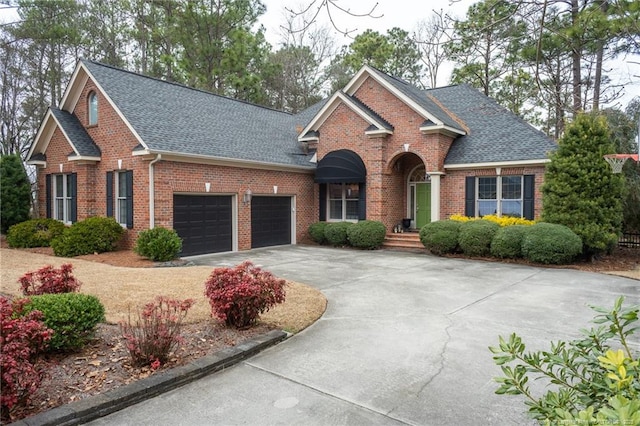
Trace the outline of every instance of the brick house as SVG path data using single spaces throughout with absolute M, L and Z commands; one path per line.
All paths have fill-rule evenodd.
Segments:
M 79 61 L 59 107 L 51 107 L 44 118 L 28 156 L 28 163 L 37 166 L 40 214 L 70 223 L 92 216 L 112 216 L 128 230 L 124 244 L 131 247 L 138 232 L 158 225 L 175 229 L 183 240 L 183 256 L 303 242 L 308 241 L 307 228 L 313 221 L 380 220 L 390 229 L 404 219 L 413 229 L 456 213 L 477 216 L 491 213 L 536 218 L 541 209 L 540 190 L 548 152 L 556 148 L 553 141 L 476 90 L 463 84 L 424 91 L 365 65 L 340 92 L 295 116 L 85 60 Z

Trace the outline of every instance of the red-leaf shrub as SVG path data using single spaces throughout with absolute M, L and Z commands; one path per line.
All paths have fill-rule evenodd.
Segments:
M 139 311 L 135 323 L 132 323 L 130 314 L 127 322 L 120 322 L 121 332 L 127 343 L 127 348 L 131 356 L 133 364 L 137 366 L 150 365 L 154 370 L 167 361 L 169 355 L 182 340 L 180 333 L 181 323 L 194 303 L 194 299 L 188 299 L 181 301 L 161 296 L 157 296 L 154 302 L 147 303 L 141 312 Z
M 52 335 L 52 331 L 46 327 L 42 321 L 42 314 L 38 311 L 33 311 L 24 316 L 14 318 L 14 308 L 8 299 L 0 296 L 0 343 L 1 395 L 0 400 L 2 421 L 9 419 L 11 409 L 16 406 L 28 403 L 29 396 L 35 392 L 39 386 L 41 377 L 35 366 L 35 361 L 38 355 Z M 19 309 L 18 303 L 15 309 Z
M 50 265 L 45 266 L 34 272 L 29 272 L 19 279 L 22 289 L 23 295 L 35 295 L 65 293 L 70 293 L 79 291 L 81 284 L 72 274 L 73 265 L 69 264 L 63 264 L 58 270 Z
M 205 294 L 208 298 L 212 309 L 212 314 L 224 321 L 227 325 L 242 328 L 248 327 L 254 324 L 260 314 L 265 312 L 275 305 L 285 301 L 285 280 L 277 278 L 271 273 L 254 266 L 251 262 L 247 261 L 233 268 L 215 268 L 205 284 Z

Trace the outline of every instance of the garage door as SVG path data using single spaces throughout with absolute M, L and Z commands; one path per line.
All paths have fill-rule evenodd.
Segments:
M 251 202 L 252 248 L 289 244 L 291 243 L 291 218 L 292 214 L 291 203 L 291 197 L 275 197 L 253 196 Z
M 173 227 L 183 241 L 182 256 L 186 256 L 209 253 L 232 251 L 232 196 L 206 196 L 184 195 L 174 195 Z

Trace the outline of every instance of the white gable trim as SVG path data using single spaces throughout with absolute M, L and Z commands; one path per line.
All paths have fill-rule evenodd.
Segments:
M 395 87 L 389 83 L 384 79 L 380 77 L 379 73 L 368 65 L 364 65 L 345 87 L 344 92 L 351 96 L 355 94 L 368 77 L 370 77 L 424 118 L 430 120 L 435 124 L 437 129 L 444 129 L 453 131 L 455 134 L 462 135 L 467 134 L 463 131 L 448 127 L 440 120 L 410 98 L 401 92 Z
M 54 124 L 50 125 L 49 124 L 53 118 L 53 114 L 49 108 L 46 113 L 30 148 L 26 158 L 28 159 L 32 157 L 40 145 L 45 145 L 40 149 L 38 149 L 37 153 L 44 153 L 46 150 L 55 130 L 56 126 L 60 126 L 55 119 Z
M 353 102 L 351 98 L 345 95 L 343 91 L 337 91 L 302 131 L 298 139 L 300 142 L 319 139 L 315 137 L 311 138 L 305 136 L 308 132 L 317 130 L 322 125 L 341 103 L 345 104 L 349 108 L 356 113 L 364 120 L 371 125 L 377 127 L 377 130 L 366 131 L 365 134 L 375 134 L 381 132 L 387 134 L 391 134 L 394 132 L 385 127 L 382 123 L 372 117 L 360 108 L 360 106 Z
M 99 90 L 99 95 L 107 101 L 137 140 L 143 147 L 148 148 L 146 144 L 108 94 L 100 84 L 100 83 L 90 72 L 83 62 L 79 61 L 75 71 L 62 100 L 60 109 L 73 113 L 79 101 L 80 95 L 90 77 Z

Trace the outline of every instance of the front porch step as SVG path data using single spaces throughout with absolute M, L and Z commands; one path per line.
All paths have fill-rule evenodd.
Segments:
M 419 249 L 424 249 L 424 245 L 420 241 L 418 232 L 405 232 L 403 233 L 387 233 L 384 240 L 382 247 L 385 248 L 396 248 Z

